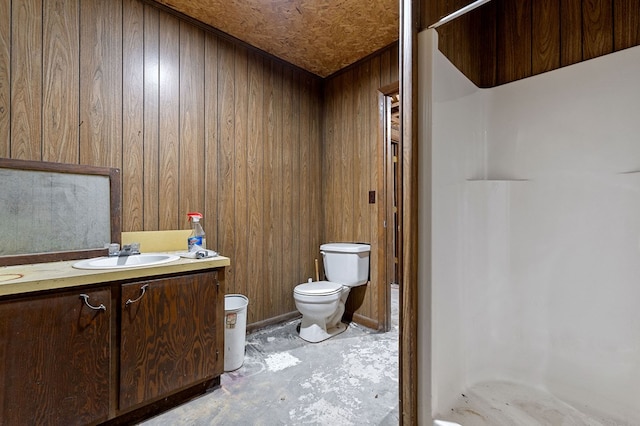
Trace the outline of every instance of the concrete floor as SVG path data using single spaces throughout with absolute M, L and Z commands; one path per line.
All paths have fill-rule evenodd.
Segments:
M 247 336 L 246 352 L 243 366 L 238 370 L 222 375 L 220 388 L 147 421 L 142 425 L 341 425 L 395 425 L 399 424 L 398 385 L 398 288 L 392 286 L 392 330 L 382 334 L 351 323 L 344 333 L 320 343 L 312 344 L 299 339 L 296 329 L 300 321 L 296 320 L 255 332 Z

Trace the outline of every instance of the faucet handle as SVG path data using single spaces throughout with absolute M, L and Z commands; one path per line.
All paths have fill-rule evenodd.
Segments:
M 130 254 L 140 254 L 140 243 L 138 242 L 133 242 L 129 244 L 130 250 Z

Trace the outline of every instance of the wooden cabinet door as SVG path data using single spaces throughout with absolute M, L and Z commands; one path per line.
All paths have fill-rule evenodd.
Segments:
M 149 402 L 221 374 L 223 370 L 221 337 L 224 331 L 220 325 L 223 318 L 224 298 L 218 294 L 217 271 L 122 285 L 121 306 L 121 329 L 119 410 L 125 410 L 145 402 Z
M 110 366 L 110 332 L 111 298 L 110 288 L 103 288 L 85 291 L 88 303 L 96 306 L 103 305 L 104 309 L 95 310 L 86 305 L 80 291 L 67 291 L 50 295 L 5 300 L 0 302 L 0 425 L 28 425 L 41 424 L 64 425 L 82 425 L 106 420 L 109 412 Z

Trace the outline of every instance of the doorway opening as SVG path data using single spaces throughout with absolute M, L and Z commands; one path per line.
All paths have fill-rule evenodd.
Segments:
M 400 98 L 399 83 L 397 82 L 379 89 L 380 141 L 380 148 L 381 186 L 383 193 L 379 210 L 380 221 L 382 228 L 380 234 L 380 257 L 383 267 L 379 269 L 378 282 L 383 283 L 386 312 L 384 324 L 387 331 L 391 325 L 391 289 L 399 289 L 402 294 L 403 263 L 402 252 L 403 248 L 402 233 L 402 197 L 403 193 L 402 184 L 402 146 L 400 126 Z

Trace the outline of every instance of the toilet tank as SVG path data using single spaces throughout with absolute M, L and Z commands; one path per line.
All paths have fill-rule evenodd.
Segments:
M 364 284 L 369 280 L 369 268 L 370 244 L 354 243 L 329 243 L 320 245 L 320 250 L 323 257 L 323 261 L 325 273 L 327 280 L 333 282 L 352 287 Z

